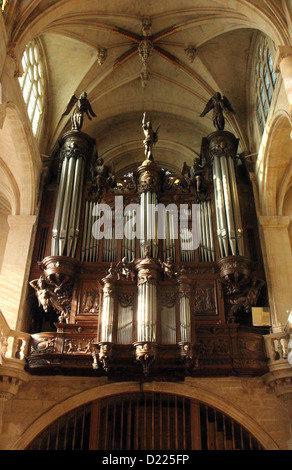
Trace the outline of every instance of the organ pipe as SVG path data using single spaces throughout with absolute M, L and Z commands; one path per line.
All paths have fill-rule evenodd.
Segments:
M 178 276 L 179 292 L 179 302 L 180 334 L 180 342 L 178 343 L 181 350 L 181 357 L 186 361 L 190 361 L 192 358 L 192 343 L 191 316 L 190 298 L 191 296 L 191 281 L 182 268 L 179 278 Z
M 84 133 L 77 131 L 70 131 L 62 137 L 60 142 L 61 168 L 61 174 L 58 189 L 56 205 L 52 233 L 51 254 L 54 256 L 68 256 L 74 258 L 76 251 L 77 241 L 79 234 L 80 214 L 84 175 L 85 163 L 91 156 L 94 148 L 93 140 Z
M 190 342 L 191 340 L 190 309 L 190 302 L 188 297 L 184 295 L 180 299 L 180 329 L 181 341 L 184 342 Z
M 114 316 L 115 300 L 115 291 L 116 275 L 112 267 L 109 270 L 108 275 L 102 280 L 104 284 L 103 291 L 103 297 L 101 317 L 99 329 L 99 342 L 103 344 L 106 343 L 110 343 L 114 342 L 113 331 Z
M 138 280 L 137 284 L 138 288 L 137 311 L 137 343 L 146 342 L 156 343 L 157 339 L 157 295 L 156 288 L 158 271 L 160 270 L 160 266 L 146 251 L 146 258 L 140 259 L 137 265 L 138 276 Z
M 231 255 L 244 255 L 243 244 L 243 233 L 240 210 L 234 163 L 237 150 L 238 142 L 234 135 L 226 131 L 218 131 L 208 136 L 209 144 L 209 152 L 212 164 L 216 216 L 217 232 L 220 249 L 220 256 L 225 257 Z
M 158 203 L 158 200 L 161 183 L 161 169 L 158 168 L 154 161 L 150 160 L 145 160 L 136 172 L 138 190 L 140 197 L 140 255 L 145 257 L 145 246 L 149 248 L 151 256 L 157 259 L 158 253 L 158 221 L 155 209 Z

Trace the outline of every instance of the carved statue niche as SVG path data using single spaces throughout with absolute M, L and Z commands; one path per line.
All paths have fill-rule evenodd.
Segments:
M 187 187 L 190 192 L 191 188 L 195 188 L 196 194 L 198 199 L 201 200 L 205 198 L 207 194 L 208 188 L 208 180 L 207 169 L 206 165 L 202 165 L 199 158 L 194 158 L 192 166 L 190 167 L 184 162 L 181 173 L 181 180 L 183 187 Z
M 92 120 L 92 117 L 96 117 L 96 115 L 93 111 L 89 101 L 87 97 L 87 93 L 83 92 L 78 100 L 74 93 L 67 105 L 66 109 L 62 115 L 62 117 L 70 113 L 74 105 L 75 105 L 71 118 L 72 126 L 72 130 L 76 130 L 81 131 L 83 124 L 83 117 L 85 112 L 89 120 Z
M 132 281 L 135 279 L 135 272 L 134 268 L 135 268 L 134 260 L 133 259 L 130 263 L 126 257 L 123 257 L 121 261 L 117 263 L 116 267 L 117 275 L 117 279 L 120 280 L 121 278 L 125 278 Z
M 91 164 L 90 171 L 91 186 L 89 190 L 89 197 L 95 197 L 99 195 L 105 187 L 106 190 L 115 186 L 116 184 L 116 180 L 113 165 L 109 166 L 105 165 L 103 159 L 97 156 L 96 160 Z
M 144 147 L 145 151 L 145 159 L 153 161 L 152 149 L 154 144 L 158 141 L 158 132 L 160 125 L 157 127 L 156 131 L 153 131 L 151 120 L 146 122 L 146 112 L 143 113 L 142 124 L 142 130 L 143 128 L 145 138 L 143 142 Z
M 194 291 L 194 310 L 196 314 L 203 315 L 208 315 L 216 313 L 216 306 L 214 294 L 214 287 L 208 282 L 201 281 L 196 283 Z
M 93 288 L 91 289 L 89 288 L 84 292 L 81 307 L 81 312 L 84 313 L 91 313 L 95 314 L 99 312 L 99 293 L 97 288 Z
M 216 92 L 214 96 L 212 96 L 206 105 L 203 111 L 200 115 L 200 117 L 203 117 L 213 109 L 213 124 L 217 131 L 223 131 L 225 127 L 225 121 L 223 111 L 235 114 L 235 112 L 232 107 L 228 99 L 224 96 L 222 97 L 220 93 Z

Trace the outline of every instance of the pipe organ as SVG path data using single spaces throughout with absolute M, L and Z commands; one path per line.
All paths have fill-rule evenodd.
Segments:
M 250 183 L 244 176 L 245 168 L 238 166 L 237 155 L 238 139 L 230 132 L 217 130 L 202 140 L 201 156 L 170 177 L 153 158 L 152 145 L 147 141 L 146 159 L 133 172 L 131 184 L 126 183 L 98 156 L 95 141 L 79 129 L 72 129 L 59 140 L 60 173 L 44 189 L 40 226 L 47 228 L 37 236 L 30 283 L 39 301 L 31 306 L 37 321 L 37 331 L 33 331 L 31 349 L 27 361 L 27 370 L 36 374 L 59 373 L 69 374 L 108 375 L 110 380 L 154 379 L 182 380 L 187 376 L 240 374 L 257 375 L 267 372 L 263 338 L 266 328 L 252 325 L 252 307 L 264 301 L 264 277 Z M 42 243 L 42 259 L 38 259 Z M 257 259 L 251 259 L 256 251 Z

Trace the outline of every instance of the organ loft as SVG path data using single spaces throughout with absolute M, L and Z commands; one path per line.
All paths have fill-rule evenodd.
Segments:
M 265 305 L 265 282 L 251 186 L 246 169 L 237 152 L 239 142 L 236 136 L 224 129 L 224 112 L 234 112 L 228 100 L 217 93 L 211 98 L 201 116 L 212 111 L 215 130 L 202 139 L 200 156 L 195 156 L 191 167 L 185 163 L 178 175 L 156 164 L 155 145 L 159 138 L 159 125 L 155 131 L 146 112 L 142 116 L 142 126 L 144 154 L 141 145 L 141 163 L 130 175 L 116 174 L 112 164 L 107 164 L 99 155 L 95 140 L 81 130 L 84 114 L 90 119 L 96 117 L 84 93 L 71 101 L 66 112 L 72 111 L 72 129 L 60 137 L 54 159 L 54 170 L 44 189 L 29 285 L 37 296 L 31 296 L 34 328 L 26 368 L 31 374 L 48 375 L 53 374 L 107 376 L 110 381 L 142 380 L 147 381 L 159 380 L 182 381 L 188 376 L 257 376 L 267 372 L 267 361 L 263 339 L 266 327 L 253 325 L 253 308 Z

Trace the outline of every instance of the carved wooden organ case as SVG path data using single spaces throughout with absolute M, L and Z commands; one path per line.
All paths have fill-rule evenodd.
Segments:
M 110 380 L 183 380 L 186 376 L 259 375 L 266 372 L 266 357 L 263 340 L 264 328 L 252 326 L 251 309 L 263 300 L 264 278 L 252 191 L 244 165 L 238 165 L 237 151 L 238 139 L 228 131 L 216 131 L 202 140 L 201 155 L 190 168 L 185 164 L 180 174 L 175 175 L 160 167 L 153 158 L 145 159 L 130 177 L 119 178 L 98 156 L 93 138 L 78 130 L 70 130 L 59 139 L 59 174 L 45 185 L 30 277 L 32 300 L 32 340 L 26 369 L 35 374 L 107 375 Z M 199 246 L 187 245 L 184 231 L 189 235 L 194 221 L 199 231 Z M 105 236 L 97 237 L 93 229 L 97 220 Z M 166 209 L 159 214 L 148 209 L 158 204 Z M 162 217 L 163 238 L 157 229 Z M 133 228 L 139 229 L 139 237 L 131 236 Z M 96 206 L 103 204 L 103 212 L 97 213 Z M 107 222 L 101 225 L 101 217 L 106 215 Z

